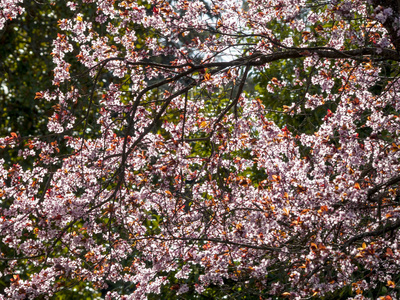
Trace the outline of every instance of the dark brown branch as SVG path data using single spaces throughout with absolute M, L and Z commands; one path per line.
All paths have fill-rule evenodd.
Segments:
M 400 182 L 400 175 L 395 177 L 394 177 L 388 180 L 387 182 L 377 185 L 369 190 L 367 194 L 369 199 L 370 199 L 372 195 L 379 191 L 381 188 L 390 186 L 399 182 Z
M 249 64 L 248 64 L 242 77 L 236 97 L 224 110 L 219 116 L 215 122 L 214 123 L 213 129 L 212 132 L 214 132 L 217 124 L 218 124 L 230 109 L 237 104 L 240 98 L 241 93 L 242 93 L 245 82 L 246 81 L 249 69 Z
M 316 54 L 319 58 L 340 59 L 350 59 L 354 60 L 367 61 L 366 57 L 373 56 L 389 60 L 400 61 L 400 56 L 395 50 L 385 49 L 380 49 L 369 47 L 351 50 L 342 51 L 329 47 L 311 47 L 307 48 L 293 48 L 268 54 L 256 53 L 230 61 L 216 62 L 201 64 L 192 64 L 188 63 L 180 65 L 175 65 L 161 64 L 141 61 L 137 62 L 128 62 L 125 58 L 119 57 L 108 58 L 92 68 L 93 69 L 100 65 L 106 66 L 107 63 L 111 61 L 124 61 L 127 65 L 134 66 L 145 66 L 175 70 L 176 69 L 189 68 L 178 75 L 167 79 L 155 85 L 168 83 L 203 69 L 207 68 L 224 67 L 222 68 L 242 66 L 249 64 L 249 66 L 259 66 L 271 62 L 286 59 L 302 58 Z
M 341 251 L 347 250 L 345 249 L 350 246 L 354 243 L 367 237 L 374 237 L 381 236 L 388 232 L 396 230 L 400 228 L 400 220 L 397 220 L 396 222 L 392 224 L 388 224 L 388 225 L 380 229 L 373 231 L 368 232 L 364 232 L 353 237 L 349 239 L 344 243 L 340 249 L 341 249 Z

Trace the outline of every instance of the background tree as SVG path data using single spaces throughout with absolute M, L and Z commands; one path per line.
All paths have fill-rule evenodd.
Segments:
M 259 298 L 281 297 L 298 298 L 351 296 L 357 298 L 397 297 L 399 268 L 398 229 L 399 138 L 398 75 L 398 6 L 393 2 L 337 1 L 324 2 L 292 1 L 216 1 L 207 5 L 200 1 L 152 1 L 147 4 L 134 1 L 100 1 L 67 2 L 72 16 L 58 21 L 59 33 L 53 42 L 54 86 L 51 90 L 37 91 L 35 98 L 52 102 L 54 110 L 48 121 L 49 134 L 43 137 L 24 137 L 15 132 L 0 140 L 2 149 L 19 149 L 20 157 L 34 161 L 30 167 L 9 163 L 13 158 L 4 158 L 1 173 L 1 259 L 6 265 L 2 272 L 11 282 L 4 290 L 4 297 L 15 298 L 51 296 L 77 285 L 86 285 L 99 291 L 106 291 L 106 299 L 135 299 L 156 297 L 161 293 L 168 297 Z M 17 2 L 2 2 L 3 18 L 14 18 Z M 255 92 L 249 80 L 255 79 Z

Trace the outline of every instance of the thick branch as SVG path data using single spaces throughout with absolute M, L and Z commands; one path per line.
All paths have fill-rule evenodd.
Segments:
M 368 194 L 368 198 L 372 198 L 370 197 L 381 189 L 381 188 L 390 186 L 399 182 L 400 182 L 400 176 L 395 176 L 397 177 L 394 177 L 385 182 L 374 187 L 369 190 L 368 191 L 367 196 Z
M 392 224 L 388 224 L 388 225 L 380 229 L 373 231 L 368 232 L 364 232 L 353 237 L 348 240 L 342 245 L 341 250 L 341 251 L 345 251 L 344 250 L 355 242 L 363 239 L 367 237 L 375 237 L 380 236 L 388 232 L 396 230 L 400 228 L 400 220 L 397 220 L 396 222 Z
M 211 68 L 220 67 L 224 68 L 229 67 L 234 67 L 246 65 L 253 66 L 259 66 L 267 63 L 284 59 L 290 59 L 307 57 L 316 54 L 319 58 L 339 59 L 366 60 L 366 57 L 373 56 L 382 59 L 400 61 L 400 56 L 396 51 L 388 49 L 364 48 L 342 51 L 329 47 L 312 47 L 308 48 L 292 48 L 288 50 L 275 52 L 268 54 L 256 53 L 230 61 L 216 62 L 201 64 L 192 64 L 172 65 L 155 63 L 139 61 L 140 62 L 132 62 L 126 61 L 126 64 L 132 66 L 148 66 L 158 68 L 170 69 L 172 70 L 190 67 L 185 71 L 176 76 L 167 79 L 160 85 L 174 81 L 190 74 L 206 68 Z M 116 60 L 125 61 L 125 58 L 119 57 L 113 57 L 105 60 L 92 68 L 95 68 L 100 65 L 106 65 L 107 62 Z

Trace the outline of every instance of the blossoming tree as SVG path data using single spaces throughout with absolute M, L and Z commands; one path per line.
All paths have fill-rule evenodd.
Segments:
M 345 292 L 355 298 L 389 299 L 399 297 L 400 161 L 400 103 L 399 92 L 400 8 L 395 1 L 376 0 L 366 1 L 247 0 L 186 1 L 85 0 L 68 2 L 71 18 L 58 20 L 58 37 L 53 41 L 54 89 L 37 92 L 35 101 L 50 101 L 55 111 L 48 121 L 49 135 L 25 137 L 15 133 L 0 139 L 0 147 L 5 151 L 17 151 L 21 159 L 34 158 L 35 164 L 26 168 L 2 159 L 0 171 L 0 224 L 2 275 L 9 282 L 0 298 L 18 299 L 51 296 L 83 283 L 98 290 L 107 290 L 106 299 L 143 299 L 162 293 L 170 295 L 205 295 L 214 287 L 218 287 L 218 296 L 247 294 L 258 299 L 280 297 L 299 299 L 313 297 L 338 297 Z M 21 1 L 1 0 L 0 28 L 24 11 Z M 252 80 L 261 74 L 265 75 L 264 84 L 257 92 L 250 88 Z M 70 68 L 72 61 L 78 61 L 87 71 L 77 74 Z M 90 80 L 90 89 L 81 83 Z

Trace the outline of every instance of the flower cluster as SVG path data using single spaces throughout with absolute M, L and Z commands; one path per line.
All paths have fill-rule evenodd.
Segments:
M 24 12 L 24 8 L 19 5 L 19 4 L 23 2 L 23 0 L 1 0 L 0 3 L 0 30 L 2 30 L 6 24 L 6 22 L 15 18 Z

